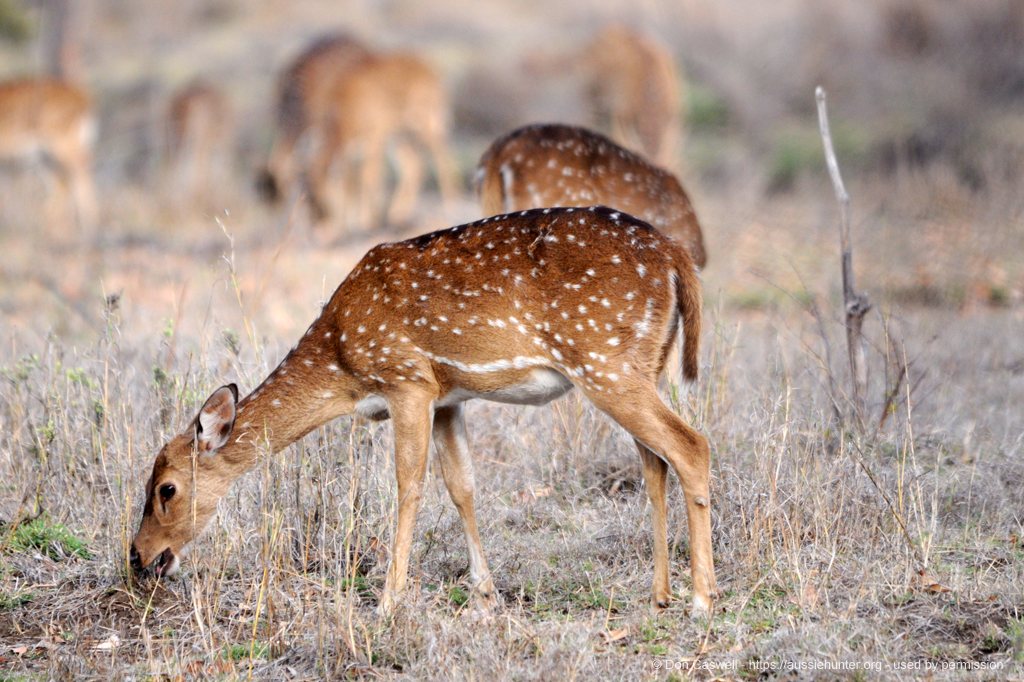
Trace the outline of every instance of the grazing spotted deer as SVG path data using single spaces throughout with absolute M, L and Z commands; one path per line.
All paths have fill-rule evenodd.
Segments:
M 344 281 L 291 352 L 250 395 L 240 400 L 234 384 L 216 389 L 188 428 L 160 449 L 146 487 L 143 520 L 131 546 L 130 563 L 139 572 L 152 565 L 160 576 L 178 570 L 180 552 L 206 525 L 233 482 L 256 465 L 261 453 L 278 451 L 329 420 L 353 413 L 375 420 L 393 420 L 399 516 L 380 609 L 388 613 L 405 584 L 415 518 L 420 502 L 432 435 L 447 488 L 464 524 L 473 588 L 486 605 L 494 602 L 495 591 L 477 529 L 472 464 L 462 403 L 473 398 L 516 404 L 541 405 L 577 388 L 635 438 L 652 507 L 654 550 L 653 602 L 662 608 L 670 599 L 666 514 L 666 471 L 670 464 L 682 483 L 687 505 L 695 614 L 708 612 L 715 589 L 710 529 L 709 442 L 664 405 L 655 387 L 679 323 L 685 331 L 684 372 L 689 380 L 697 378 L 702 292 L 690 257 L 682 247 L 642 221 L 604 207 L 535 210 L 495 217 L 371 249 Z
M 698 268 L 705 268 L 707 257 L 701 229 L 689 197 L 673 174 L 651 164 L 639 155 L 621 147 L 602 135 L 580 127 L 555 124 L 524 126 L 496 140 L 481 158 L 476 173 L 477 189 L 484 213 L 489 215 L 538 207 L 608 205 L 642 219 L 684 244 Z
M 212 181 L 218 175 L 222 180 L 226 167 L 231 128 L 231 105 L 225 93 L 211 83 L 201 79 L 195 79 L 173 93 L 169 102 L 167 118 L 167 141 L 169 165 L 174 175 L 177 195 L 183 199 L 209 201 Z
M 332 93 L 338 80 L 354 66 L 370 56 L 370 51 L 363 43 L 350 35 L 342 33 L 328 35 L 317 40 L 293 60 L 280 76 L 276 105 L 276 135 L 267 166 L 260 173 L 257 179 L 257 190 L 266 201 L 276 202 L 289 192 L 309 160 L 298 157 L 300 143 L 311 133 L 316 136 L 333 105 Z
M 92 176 L 92 151 L 96 133 L 96 126 L 89 97 L 82 89 L 64 81 L 48 78 L 26 78 L 0 83 L 0 160 L 26 161 L 41 157 L 52 165 L 62 185 L 71 198 L 79 224 L 87 229 L 94 226 L 96 218 L 96 202 Z
M 422 152 L 431 160 L 443 199 L 448 203 L 454 195 L 453 171 L 447 152 L 449 105 L 445 89 L 436 71 L 417 56 L 403 53 L 369 56 L 338 79 L 323 127 L 323 140 L 311 165 L 309 176 L 309 191 L 315 219 L 323 221 L 329 214 L 325 193 L 326 178 L 336 161 L 340 161 L 345 173 L 356 172 L 356 183 L 344 181 L 346 209 L 356 208 L 349 222 L 363 229 L 376 222 L 385 194 L 386 154 L 390 143 L 394 145 L 398 182 L 385 210 L 384 221 L 390 224 L 403 224 L 410 219 L 422 182 Z

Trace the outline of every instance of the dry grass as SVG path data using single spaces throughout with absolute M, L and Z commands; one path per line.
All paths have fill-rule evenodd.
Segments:
M 923 380 L 911 396 L 901 394 L 886 427 L 874 438 L 836 429 L 820 365 L 821 341 L 811 315 L 770 285 L 796 268 L 812 291 L 828 288 L 829 268 L 803 268 L 799 249 L 726 255 L 747 229 L 721 230 L 706 281 L 708 305 L 704 376 L 679 407 L 714 443 L 714 546 L 723 595 L 710 622 L 690 622 L 682 601 L 660 615 L 648 610 L 651 564 L 647 502 L 632 445 L 621 431 L 574 396 L 543 409 L 472 405 L 481 530 L 504 605 L 490 618 L 475 612 L 464 582 L 466 563 L 461 525 L 437 475 L 433 477 L 419 520 L 410 591 L 393 623 L 380 623 L 373 612 L 383 581 L 394 501 L 389 426 L 341 421 L 320 430 L 238 483 L 188 560 L 182 577 L 163 584 L 131 582 L 125 570 L 125 548 L 135 528 L 142 485 L 156 447 L 189 419 L 209 389 L 229 378 L 251 388 L 271 368 L 364 246 L 318 247 L 283 229 L 274 241 L 240 228 L 233 245 L 210 219 L 182 224 L 179 234 L 107 234 L 102 252 L 77 243 L 49 244 L 23 232 L 4 232 L 6 254 L 33 253 L 39 273 L 60 272 L 48 289 L 40 279 L 9 288 L 1 301 L 12 325 L 6 336 L 0 409 L 0 517 L 13 524 L 41 513 L 85 540 L 91 559 L 11 546 L 11 525 L 0 561 L 0 656 L 9 675 L 101 678 L 144 674 L 275 678 L 394 674 L 533 678 L 652 675 L 663 660 L 740 665 L 737 674 L 755 677 L 757 660 L 977 661 L 1009 668 L 1021 657 L 1024 478 L 1019 404 L 1024 398 L 1019 308 L 900 307 L 896 320 Z M 761 228 L 790 244 L 822 208 L 807 194 L 801 211 L 790 199 L 759 213 Z M 673 584 L 682 598 L 689 593 L 683 507 L 677 488 L 672 498 Z M 244 214 L 226 219 L 228 231 L 261 218 Z M 924 558 L 928 575 L 918 576 L 916 554 Z M 874 474 L 896 514 L 864 471 Z M 842 330 L 828 321 L 834 348 Z M 731 272 L 759 271 L 734 282 Z M 725 209 L 712 197 L 709 215 Z
M 489 617 L 476 611 L 467 591 L 465 546 L 459 519 L 438 475 L 432 474 L 417 527 L 410 588 L 391 623 L 376 619 L 395 507 L 389 427 L 339 419 L 240 480 L 175 580 L 137 583 L 128 577 L 125 551 L 138 522 L 143 484 L 157 447 L 189 420 L 211 389 L 230 379 L 250 389 L 273 367 L 368 245 L 400 234 L 310 235 L 302 222 L 252 204 L 247 160 L 219 198 L 227 213 L 189 213 L 132 173 L 147 166 L 145 112 L 115 110 L 109 102 L 137 101 L 138 78 L 172 83 L 200 59 L 236 73 L 245 160 L 256 156 L 265 134 L 266 69 L 321 24 L 321 3 L 264 1 L 246 13 L 224 0 L 203 34 L 129 14 L 103 16 L 105 36 L 128 43 L 188 33 L 160 59 L 119 60 L 117 49 L 96 50 L 96 80 L 108 103 L 99 181 L 106 209 L 103 233 L 88 238 L 63 229 L 60 202 L 44 202 L 45 183 L 34 176 L 0 180 L 0 679 L 442 677 L 517 678 L 768 677 L 764 662 L 878 662 L 882 670 L 838 673 L 851 679 L 902 677 L 893 665 L 985 664 L 981 679 L 1024 675 L 1024 307 L 1024 202 L 1010 154 L 984 146 L 971 156 L 986 181 L 980 188 L 964 181 L 955 159 L 882 168 L 865 159 L 850 172 L 858 281 L 878 306 L 865 325 L 872 345 L 871 414 L 878 419 L 893 367 L 881 354 L 914 360 L 883 428 L 862 433 L 836 422 L 822 332 L 807 307 L 819 305 L 838 390 L 844 385 L 834 207 L 828 180 L 806 166 L 815 130 L 810 87 L 805 110 L 785 104 L 814 74 L 792 67 L 793 55 L 777 54 L 764 67 L 788 78 L 755 77 L 758 45 L 783 42 L 775 31 L 797 12 L 812 28 L 830 23 L 798 2 L 776 3 L 760 23 L 736 21 L 739 4 L 685 3 L 690 20 L 665 28 L 708 91 L 733 119 L 690 138 L 688 184 L 706 227 L 709 251 L 702 378 L 693 388 L 666 397 L 713 442 L 714 549 L 722 597 L 708 622 L 688 619 L 689 581 L 684 506 L 676 484 L 671 495 L 672 581 L 680 601 L 657 615 L 648 606 L 652 567 L 648 505 L 634 448 L 623 432 L 574 395 L 544 408 L 469 406 L 482 536 L 503 605 Z M 501 3 L 489 12 L 452 2 L 431 15 L 404 2 L 379 12 L 353 13 L 354 26 L 392 44 L 426 45 L 449 73 L 471 73 L 482 45 L 515 92 L 512 33 L 542 42 L 552 33 Z M 832 91 L 833 115 L 862 110 L 911 66 L 902 63 L 860 92 Z M 849 9 L 846 55 L 882 34 L 863 9 Z M 475 217 L 469 197 L 447 213 L 428 200 L 417 231 Z M 880 63 L 870 54 L 826 75 L 848 85 Z M 581 10 L 570 2 L 551 9 L 552 26 L 570 29 Z M 486 142 L 462 134 L 455 140 L 464 170 Z M 640 2 L 647 26 L 677 15 L 668 5 Z M 824 64 L 807 36 L 792 43 L 806 64 Z M 771 142 L 781 129 L 796 133 L 787 155 L 777 156 Z M 731 31 L 715 64 L 701 42 Z M 491 114 L 485 101 L 471 111 L 484 130 Z M 784 188 L 766 194 L 780 168 L 790 175 Z M 836 671 L 804 670 L 803 676 L 833 679 Z M 1020 125 L 1019 116 L 1005 113 L 1003 132 Z M 623 8 L 604 2 L 600 16 L 616 16 Z M 885 345 L 883 316 L 897 341 Z M 925 61 L 929 77 L 945 67 Z

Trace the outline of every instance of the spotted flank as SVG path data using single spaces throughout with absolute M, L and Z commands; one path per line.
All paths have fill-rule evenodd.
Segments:
M 528 379 L 532 368 L 553 370 L 588 392 L 609 392 L 635 375 L 657 377 L 679 321 L 679 279 L 692 280 L 693 266 L 685 250 L 643 221 L 603 206 L 579 210 L 570 207 L 521 211 L 374 247 L 357 265 L 328 302 L 307 338 L 332 340 L 332 353 L 319 358 L 304 349 L 305 339 L 294 352 L 301 366 L 336 374 L 342 369 L 374 389 L 405 382 L 438 384 L 477 397 L 486 397 L 495 382 L 515 383 L 514 374 Z M 295 358 L 288 357 L 276 373 Z

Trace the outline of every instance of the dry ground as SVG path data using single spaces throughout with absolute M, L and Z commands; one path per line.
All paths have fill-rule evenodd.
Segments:
M 162 56 L 123 60 L 109 45 L 93 53 L 95 79 L 113 101 L 151 70 L 169 84 L 202 61 L 238 74 L 246 140 L 235 183 L 217 192 L 218 211 L 187 211 L 166 200 L 152 176 L 139 183 L 131 171 L 146 168 L 145 130 L 107 125 L 99 167 L 105 213 L 103 231 L 87 236 L 66 229 L 40 178 L 0 175 L 0 610 L 0 679 L 220 678 L 303 679 L 358 677 L 567 679 L 578 678 L 902 678 L 901 663 L 921 676 L 1000 679 L 1024 676 L 1024 211 L 1018 174 L 994 148 L 979 156 L 985 186 L 968 186 L 957 157 L 922 168 L 849 165 L 859 283 L 877 303 L 865 326 L 871 343 L 870 424 L 863 430 L 836 421 L 832 403 L 845 407 L 834 204 L 827 179 L 801 167 L 800 145 L 815 136 L 812 112 L 778 122 L 728 94 L 784 82 L 785 60 L 767 60 L 765 80 L 739 66 L 761 42 L 789 40 L 787 17 L 804 5 L 777 2 L 758 22 L 741 23 L 742 3 L 681 3 L 697 23 L 665 26 L 667 37 L 711 41 L 702 28 L 737 26 L 720 48 L 735 59 L 733 74 L 681 40 L 688 64 L 722 93 L 740 123 L 691 135 L 684 174 L 706 228 L 709 251 L 702 377 L 695 386 L 665 396 L 713 442 L 714 549 L 722 597 L 709 621 L 688 619 L 688 552 L 681 494 L 673 485 L 670 525 L 676 604 L 659 614 L 648 607 L 652 568 L 648 507 L 635 450 L 622 431 L 573 395 L 544 408 L 469 407 L 481 533 L 504 605 L 486 617 L 467 599 L 465 547 L 460 522 L 438 476 L 432 474 L 417 528 L 410 589 L 392 623 L 376 619 L 395 509 L 389 427 L 340 419 L 260 466 L 234 488 L 175 580 L 137 583 L 127 576 L 126 549 L 140 516 L 142 488 L 157 447 L 188 422 L 209 391 L 228 380 L 252 389 L 279 360 L 367 247 L 399 233 L 313 234 L 287 210 L 273 215 L 255 203 L 248 189 L 252 157 L 266 135 L 261 118 L 272 64 L 322 25 L 322 2 L 259 2 L 245 13 L 228 0 L 213 5 L 234 10 L 203 34 L 122 11 L 105 16 L 105 37 L 164 46 Z M 551 37 L 528 13 L 479 9 L 452 1 L 430 14 L 414 3 L 352 3 L 352 26 L 401 44 L 428 45 L 439 64 L 456 73 L 503 67 L 521 45 Z M 567 43 L 622 7 L 605 2 L 591 16 L 567 2 L 545 10 Z M 476 217 L 469 195 L 446 212 L 428 201 L 413 232 Z M 476 130 L 455 140 L 464 171 L 487 140 Z M 665 3 L 642 2 L 647 26 L 680 16 Z M 796 147 L 769 148 L 779 129 L 796 130 Z M 766 669 L 787 664 L 851 666 L 846 671 Z M 849 40 L 867 31 L 863 14 L 851 9 Z M 907 379 L 885 400 L 900 361 L 909 363 Z M 744 119 L 777 126 L 744 137 Z M 832 111 L 842 111 L 844 84 L 839 78 Z M 873 97 L 849 95 L 862 114 Z M 107 110 L 108 120 L 135 121 L 126 113 Z M 999 134 L 1021 129 L 1018 115 Z
M 467 601 L 461 524 L 436 475 L 420 515 L 409 594 L 393 623 L 378 623 L 373 610 L 382 585 L 394 500 L 389 427 L 342 420 L 318 431 L 235 486 L 180 577 L 165 584 L 134 583 L 126 578 L 125 551 L 138 518 L 142 487 L 157 446 L 190 418 L 207 392 L 227 379 L 251 388 L 274 365 L 364 248 L 361 240 L 327 247 L 256 214 L 191 218 L 168 234 L 163 227 L 107 233 L 100 242 L 50 241 L 25 232 L 3 232 L 4 262 L 33 264 L 15 277 L 5 272 L 0 516 L 10 523 L 43 513 L 85 542 L 89 558 L 63 557 L 68 550 L 15 546 L 12 526 L 0 562 L 0 660 L 9 677 L 207 676 L 276 678 L 366 675 L 533 678 L 688 674 L 657 665 L 725 665 L 724 676 L 758 677 L 760 661 L 986 663 L 982 678 L 1018 673 L 1024 634 L 1022 405 L 1024 385 L 1021 309 L 973 303 L 958 308 L 882 302 L 912 362 L 910 395 L 904 383 L 884 428 L 869 437 L 838 428 L 831 416 L 817 324 L 802 306 L 819 291 L 833 354 L 842 349 L 829 284 L 835 279 L 830 231 L 828 190 L 745 204 L 709 193 L 704 205 L 711 231 L 703 377 L 678 406 L 714 443 L 715 550 L 722 597 L 710 622 L 690 622 L 685 607 L 689 580 L 681 496 L 673 494 L 673 585 L 682 599 L 661 615 L 648 609 L 651 558 L 647 502 L 633 448 L 621 431 L 574 396 L 546 408 L 470 407 L 483 536 L 504 606 L 484 618 Z M 872 277 L 883 240 L 863 239 L 861 279 L 873 293 L 886 289 Z M 872 411 L 880 410 L 882 359 L 873 355 Z M 868 324 L 873 341 L 881 344 L 880 317 Z M 765 235 L 802 248 L 772 246 Z

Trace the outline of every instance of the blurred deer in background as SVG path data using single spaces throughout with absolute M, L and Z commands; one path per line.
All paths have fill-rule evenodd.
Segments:
M 447 205 L 454 196 L 454 170 L 448 155 L 447 141 L 449 112 L 448 98 L 440 78 L 434 69 L 417 56 L 403 53 L 373 55 L 356 65 L 337 81 L 323 125 L 322 138 L 309 172 L 309 191 L 315 219 L 324 220 L 331 214 L 326 199 L 325 184 L 333 165 L 340 161 L 348 222 L 364 230 L 382 218 L 387 224 L 402 225 L 410 219 L 423 182 L 423 156 L 430 158 L 441 195 Z M 396 186 L 389 200 L 385 201 L 387 153 L 390 144 L 395 154 Z
M 684 126 L 682 100 L 683 79 L 668 48 L 650 37 L 622 25 L 614 24 L 601 30 L 580 50 L 568 56 L 552 58 L 542 56 L 529 58 L 526 62 L 527 70 L 534 73 L 557 74 L 573 74 L 581 80 L 592 119 L 597 127 L 609 133 L 619 143 L 636 150 L 663 166 L 673 167 L 677 161 Z
M 221 185 L 227 174 L 229 158 L 230 137 L 232 130 L 232 108 L 224 92 L 205 80 L 196 79 L 174 92 L 169 103 L 167 125 L 167 146 L 169 166 L 174 178 L 174 186 L 177 202 L 198 200 L 206 205 L 214 199 L 215 185 Z
M 580 127 L 555 124 L 524 126 L 495 141 L 481 158 L 476 171 L 477 190 L 484 214 L 489 215 L 537 207 L 607 205 L 642 219 L 679 241 L 689 252 L 695 264 L 701 269 L 706 265 L 707 257 L 700 225 L 688 195 L 674 175 L 653 165 L 637 154 L 621 147 L 602 135 Z
M 684 123 L 681 91 L 682 79 L 669 49 L 652 38 L 620 25 L 612 25 L 599 32 L 581 54 L 581 65 L 587 84 L 592 106 L 601 124 L 611 130 L 614 137 L 632 148 L 638 149 L 660 164 L 671 165 L 676 161 Z
M 238 478 L 256 466 L 262 453 L 276 453 L 322 424 L 347 414 L 393 420 L 398 517 L 380 611 L 388 613 L 405 586 L 415 521 L 423 490 L 432 436 L 447 489 L 464 523 L 473 589 L 488 607 L 496 596 L 476 522 L 472 465 L 463 403 L 474 398 L 513 404 L 542 405 L 576 389 L 629 432 L 638 450 L 652 510 L 654 567 L 652 597 L 656 607 L 670 602 L 666 488 L 668 466 L 676 472 L 685 494 L 689 530 L 694 614 L 708 614 L 716 591 L 711 539 L 709 446 L 707 440 L 664 404 L 655 388 L 680 324 L 685 338 L 683 371 L 689 381 L 697 378 L 701 322 L 701 287 L 686 249 L 645 223 L 606 207 L 537 209 L 487 219 L 371 249 L 338 288 L 298 343 L 259 387 L 241 401 L 234 384 L 215 390 L 186 430 L 166 444 L 157 455 L 146 489 L 143 516 L 128 557 L 134 570 L 169 575 L 178 569 L 182 550 L 208 524 L 221 498 Z
M 256 183 L 259 194 L 267 201 L 276 202 L 290 192 L 298 176 L 306 169 L 310 154 L 301 154 L 300 143 L 306 141 L 315 149 L 317 141 L 306 138 L 318 136 L 334 104 L 333 95 L 337 81 L 356 65 L 369 57 L 369 49 L 361 42 L 348 34 L 333 34 L 318 39 L 294 59 L 282 73 L 279 79 L 276 107 L 276 135 L 267 166 L 260 173 Z
M 42 158 L 53 168 L 61 184 L 71 199 L 79 226 L 88 230 L 95 226 L 96 219 L 96 200 L 92 174 L 93 147 L 96 135 L 96 124 L 89 97 L 82 89 L 64 81 L 47 78 L 26 78 L 0 83 L 0 160 L 27 161 Z

